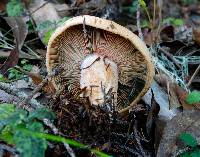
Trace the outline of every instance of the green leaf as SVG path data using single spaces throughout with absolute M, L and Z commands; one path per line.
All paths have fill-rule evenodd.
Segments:
M 22 3 L 21 3 L 17 0 L 11 0 L 11 1 L 7 3 L 6 7 L 6 11 L 9 17 L 10 16 L 22 16 L 23 10 L 23 8 Z
M 138 1 L 140 5 L 143 9 L 146 8 L 146 4 L 144 0 L 138 0 Z
M 200 103 L 200 92 L 196 91 L 194 91 L 190 93 L 186 98 L 186 102 L 189 104 L 191 104 Z
M 0 82 L 4 82 L 5 78 L 4 77 L 1 73 L 0 75 Z
M 173 21 L 173 25 L 178 26 L 183 26 L 184 22 L 183 19 L 176 19 Z
M 10 127 L 14 127 L 14 126 L 22 123 L 22 120 L 23 122 L 26 118 L 27 114 L 27 112 L 23 110 L 18 110 L 14 112 L 12 113 L 14 114 L 11 114 L 3 119 L 0 120 L 0 130 L 2 130 L 4 126 L 5 127 L 7 125 L 12 126 Z
M 56 25 L 59 26 L 61 25 L 66 21 L 70 19 L 70 17 L 66 17 L 62 18 L 57 21 L 56 20 Z
M 144 19 L 144 20 L 141 21 L 141 25 L 142 29 L 144 27 L 149 27 L 149 21 L 148 21 Z
M 56 29 L 52 29 L 48 30 L 45 34 L 43 38 L 43 42 L 46 44 L 47 44 L 52 34 L 55 30 Z
M 200 149 L 198 149 L 196 150 L 192 152 L 191 152 L 190 156 L 193 157 L 200 157 Z
M 55 114 L 47 108 L 39 108 L 29 113 L 28 120 L 31 121 L 31 120 L 36 119 L 43 120 L 45 118 L 50 120 L 54 120 L 55 118 Z
M 31 71 L 31 70 L 33 66 L 30 64 L 25 64 L 27 65 L 23 65 L 23 70 L 30 71 Z
M 99 151 L 95 149 L 90 149 L 85 145 L 73 140 L 64 138 L 63 137 L 49 134 L 34 132 L 32 132 L 26 129 L 22 128 L 20 130 L 25 134 L 26 134 L 35 138 L 44 138 L 51 141 L 57 142 L 68 143 L 68 144 L 78 148 L 87 149 L 88 149 L 92 152 L 99 156 L 104 157 L 111 157 L 111 156 Z
M 54 28 L 56 24 L 56 23 L 49 20 L 47 20 L 43 22 L 38 24 L 37 29 L 36 27 L 36 31 L 42 31 L 48 29 Z
M 181 154 L 180 157 L 191 157 L 190 154 L 191 153 L 185 152 Z
M 8 117 L 13 114 L 14 110 L 15 112 L 15 106 L 13 104 L 9 104 L 5 103 L 4 104 L 0 104 L 0 122 L 3 118 L 4 119 Z
M 45 151 L 47 147 L 47 143 L 46 139 L 42 138 L 36 138 L 30 135 L 26 134 L 17 127 L 16 126 L 16 131 L 14 135 L 14 139 L 16 146 L 17 150 L 20 152 L 20 156 L 25 157 L 44 157 L 45 155 Z M 44 132 L 42 124 L 38 122 L 34 122 L 26 125 L 26 128 L 31 131 L 32 132 Z M 25 127 L 20 126 L 22 127 L 19 128 L 24 128 L 25 130 Z
M 192 147 L 196 147 L 198 144 L 197 140 L 190 134 L 188 133 L 183 133 L 179 136 L 180 140 L 182 140 L 184 143 L 185 144 Z
M 21 64 L 25 64 L 29 61 L 26 59 L 22 59 L 21 62 Z
M 1 132 L 0 135 L 0 139 L 8 143 L 9 144 L 14 144 L 13 135 L 11 132 L 11 128 L 8 124 Z
M 22 74 L 20 72 L 13 68 L 9 69 L 8 79 L 10 80 L 16 78 L 16 79 L 20 78 Z

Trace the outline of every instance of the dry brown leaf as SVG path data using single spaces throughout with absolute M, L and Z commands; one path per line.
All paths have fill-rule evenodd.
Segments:
M 188 105 L 185 101 L 188 94 L 188 92 L 179 86 L 172 80 L 167 76 L 164 74 L 157 74 L 155 77 L 156 81 L 166 90 L 164 91 L 167 91 L 169 98 L 170 109 L 176 108 L 182 106 L 183 106 L 184 109 L 192 109 L 195 107 L 191 105 Z
M 16 41 L 16 45 L 14 49 L 12 50 L 11 51 L 9 56 L 2 66 L 0 68 L 0 72 L 1 74 L 5 74 L 9 68 L 11 68 L 18 64 L 19 56 L 19 52 L 23 44 L 25 39 L 28 32 L 28 30 L 25 22 L 22 18 L 18 17 L 6 17 L 4 18 L 8 24 L 12 29 L 12 31 Z
M 39 85 L 43 80 L 43 79 L 39 73 L 34 73 L 28 72 L 28 75 L 32 80 L 35 85 Z M 52 83 L 52 82 L 49 81 L 46 85 L 42 88 L 46 93 L 51 94 L 55 93 L 56 90 L 55 89 Z
M 156 81 L 164 88 L 168 95 L 169 105 L 169 109 L 172 109 L 180 107 L 180 105 L 177 94 L 176 93 L 175 86 L 176 88 L 176 83 L 166 75 L 164 74 L 157 74 L 155 77 Z
M 179 101 L 183 107 L 183 109 L 187 110 L 190 109 L 194 109 L 194 106 L 192 105 L 187 104 L 186 101 L 185 102 L 187 95 L 188 97 L 188 92 L 179 86 L 177 84 L 175 87 L 176 93 L 179 99 Z

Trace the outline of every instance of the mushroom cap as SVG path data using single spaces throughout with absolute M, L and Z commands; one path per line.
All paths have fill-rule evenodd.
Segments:
M 144 42 L 136 35 L 126 28 L 112 21 L 88 15 L 84 15 L 71 18 L 55 30 L 49 40 L 47 48 L 46 61 L 47 71 L 50 73 L 56 66 L 61 65 L 64 70 L 53 78 L 53 83 L 56 89 L 61 89 L 64 85 L 73 92 L 77 97 L 80 93 L 80 74 L 81 64 L 85 57 L 92 53 L 95 53 L 102 56 L 107 57 L 117 65 L 118 69 L 119 78 L 117 107 L 120 113 L 125 112 L 138 102 L 140 99 L 146 92 L 150 86 L 154 75 L 154 68 L 150 54 Z M 89 37 L 85 39 L 83 26 L 85 26 Z M 90 47 L 93 51 L 91 52 Z

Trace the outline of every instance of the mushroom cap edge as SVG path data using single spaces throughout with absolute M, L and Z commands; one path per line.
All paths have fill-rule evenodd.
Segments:
M 68 28 L 77 25 L 83 24 L 84 18 L 85 20 L 85 25 L 91 26 L 97 28 L 116 34 L 121 36 L 129 40 L 144 57 L 146 61 L 147 69 L 146 81 L 145 85 L 143 89 L 129 106 L 119 111 L 119 113 L 123 113 L 126 112 L 138 102 L 142 96 L 146 93 L 150 86 L 153 80 L 153 77 L 155 72 L 154 67 L 150 53 L 147 48 L 145 43 L 136 35 L 132 32 L 126 28 L 112 21 L 105 19 L 93 16 L 87 15 L 83 15 L 81 16 L 77 16 L 70 19 L 65 22 L 59 27 L 57 28 L 50 38 L 47 46 L 46 61 L 46 65 L 48 73 L 51 72 L 51 67 L 49 64 L 49 58 L 50 60 L 49 53 L 50 49 L 53 42 L 55 38 L 61 34 Z M 56 88 L 55 82 L 53 82 L 53 83 Z

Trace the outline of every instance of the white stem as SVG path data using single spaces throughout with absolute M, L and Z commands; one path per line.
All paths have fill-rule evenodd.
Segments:
M 96 54 L 91 54 L 86 57 L 83 61 L 81 65 L 81 71 L 80 88 L 83 89 L 82 96 L 83 97 L 89 97 L 90 103 L 94 105 L 100 105 L 105 104 L 108 100 L 113 98 L 112 96 L 114 96 L 114 104 L 116 105 L 117 101 L 118 78 L 118 72 L 117 65 L 106 57 L 100 56 Z

